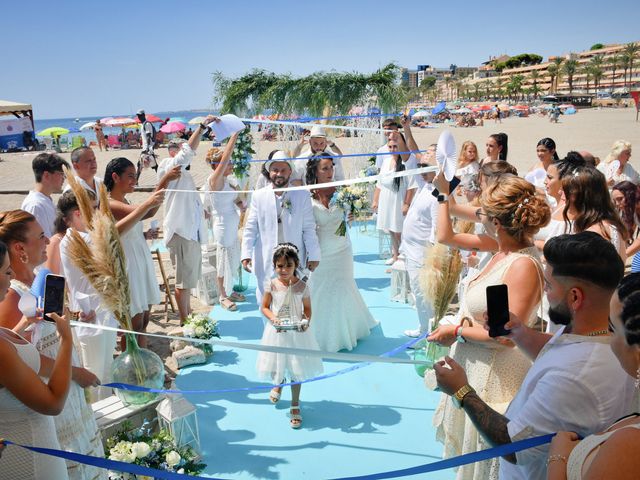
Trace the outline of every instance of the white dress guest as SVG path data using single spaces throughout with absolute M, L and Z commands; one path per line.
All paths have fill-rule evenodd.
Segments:
M 205 184 L 205 191 L 210 192 L 207 196 L 211 206 L 211 212 L 213 219 L 213 233 L 216 251 L 218 277 L 224 277 L 224 287 L 227 293 L 233 292 L 234 280 L 238 275 L 238 268 L 240 264 L 240 251 L 238 237 L 238 230 L 240 218 L 236 204 L 238 193 L 218 193 L 210 191 L 210 182 L 208 178 Z M 222 192 L 232 192 L 236 190 L 230 183 L 228 175 L 224 180 Z
M 61 274 L 65 276 L 70 310 L 76 312 L 90 313 L 83 306 L 91 305 L 89 309 L 96 313 L 94 324 L 115 328 L 118 324 L 112 312 L 102 306 L 100 298 L 86 276 L 76 266 L 72 261 L 69 254 L 70 236 L 70 228 L 60 244 L 60 252 L 62 268 Z M 74 331 L 77 337 L 83 366 L 97 376 L 103 384 L 110 382 L 111 368 L 117 335 L 116 331 L 100 330 L 88 327 L 75 327 Z M 92 402 L 109 397 L 112 393 L 110 388 L 99 387 L 92 392 Z M 86 243 L 90 243 L 90 235 L 84 232 L 78 232 Z
M 34 216 L 42 228 L 46 237 L 51 238 L 55 233 L 56 207 L 51 197 L 37 191 L 30 191 L 26 198 L 22 201 L 21 209 L 30 213 Z
M 378 181 L 376 186 L 380 189 L 380 193 L 378 201 L 377 226 L 378 230 L 397 232 L 402 232 L 404 217 L 402 213 L 402 207 L 406 194 L 408 190 L 417 188 L 417 183 L 413 176 L 398 177 L 400 180 L 398 191 L 394 189 L 394 177 L 384 177 Z M 387 155 L 381 169 L 380 174 L 389 173 L 395 171 L 395 167 L 392 155 Z M 409 165 L 404 167 L 409 170 Z
M 87 403 L 83 390 L 76 382 L 71 382 L 67 398 L 62 412 L 53 418 L 60 449 L 92 456 L 104 457 L 104 451 L 99 431 L 91 408 Z M 40 339 L 34 344 L 40 353 L 50 358 L 57 358 L 60 341 L 55 325 L 50 322 L 40 322 Z M 107 470 L 102 469 L 88 465 L 67 461 L 67 471 L 70 479 L 80 480 L 107 479 Z M 11 288 L 22 297 L 27 296 L 33 296 L 28 287 L 17 280 L 11 280 Z M 80 362 L 74 349 L 72 360 L 73 366 L 79 366 Z M 46 476 L 42 478 L 56 478 L 50 476 Z
M 55 417 L 41 414 L 29 408 L 5 388 L 0 388 L 0 432 L 9 439 L 19 444 L 56 449 L 60 449 L 54 422 Z M 56 457 L 36 453 L 17 447 L 10 447 L 3 451 L 0 461 L 0 477 L 8 479 L 47 479 L 68 480 L 66 464 L 64 460 Z M 0 342 L 9 342 L 16 350 L 21 359 L 35 372 L 40 371 L 40 355 L 36 348 L 24 338 L 21 342 L 12 339 L 16 335 L 1 327 Z

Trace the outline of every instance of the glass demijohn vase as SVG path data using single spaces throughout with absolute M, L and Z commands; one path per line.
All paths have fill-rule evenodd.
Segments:
M 159 389 L 163 388 L 165 375 L 164 364 L 160 357 L 150 350 L 139 347 L 134 334 L 126 333 L 126 349 L 113 362 L 111 368 L 113 382 Z M 157 393 L 143 392 L 121 389 L 116 389 L 116 394 L 125 405 L 139 405 L 148 403 L 156 398 Z

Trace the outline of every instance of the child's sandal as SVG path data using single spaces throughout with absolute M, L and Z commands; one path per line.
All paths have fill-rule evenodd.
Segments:
M 269 398 L 271 402 L 271 403 L 275 404 L 279 401 L 281 396 L 281 392 L 274 388 L 270 392 Z
M 295 429 L 299 429 L 301 427 L 302 423 L 302 417 L 300 414 L 300 409 L 299 405 L 295 405 L 297 406 L 291 406 L 289 415 L 290 419 L 290 424 L 291 428 Z M 294 411 L 298 411 L 295 414 Z

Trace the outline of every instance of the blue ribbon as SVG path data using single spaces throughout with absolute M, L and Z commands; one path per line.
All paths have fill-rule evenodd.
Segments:
M 210 390 L 173 390 L 159 389 L 116 382 L 100 385 L 104 387 L 133 391 L 163 394 L 209 394 L 239 392 L 257 390 L 264 390 L 271 389 L 275 387 L 283 387 L 313 382 L 337 376 L 371 365 L 371 362 L 363 362 L 332 373 L 330 373 L 297 382 L 293 382 L 276 385 L 268 385 Z M 380 355 L 382 357 L 391 357 L 424 339 L 429 334 L 427 333 Z
M 345 477 L 340 477 L 333 480 L 373 480 L 407 476 L 432 472 L 457 467 L 468 464 L 504 456 L 549 443 L 555 434 L 554 433 L 522 440 L 484 450 L 430 463 L 408 468 L 359 476 Z M 196 479 L 203 479 L 224 480 L 216 477 L 202 477 L 157 470 L 133 464 L 54 449 L 21 445 L 5 439 L 3 442 L 8 445 L 12 445 L 27 449 L 31 451 L 101 468 L 140 475 L 145 475 L 157 478 L 173 480 Z
M 500 457 L 549 443 L 556 433 L 530 438 L 467 454 L 413 467 L 374 474 L 367 475 L 337 478 L 332 480 L 372 480 L 383 479 L 406 476 L 427 473 L 456 467 L 495 458 Z
M 139 475 L 145 475 L 151 477 L 171 480 L 200 479 L 206 480 L 207 477 L 203 477 L 158 470 L 134 464 L 81 454 L 60 450 L 41 447 L 27 446 L 15 443 L 5 439 L 1 441 L 8 445 L 13 445 L 38 453 L 61 458 L 75 462 L 93 466 L 100 468 Z

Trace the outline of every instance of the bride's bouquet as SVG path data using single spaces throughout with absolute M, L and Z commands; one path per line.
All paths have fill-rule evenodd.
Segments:
M 336 191 L 332 199 L 332 203 L 343 210 L 345 213 L 345 217 L 338 227 L 335 233 L 339 236 L 346 236 L 347 225 L 346 218 L 349 214 L 356 216 L 369 208 L 369 194 L 367 189 L 357 185 L 349 186 L 339 187 Z

